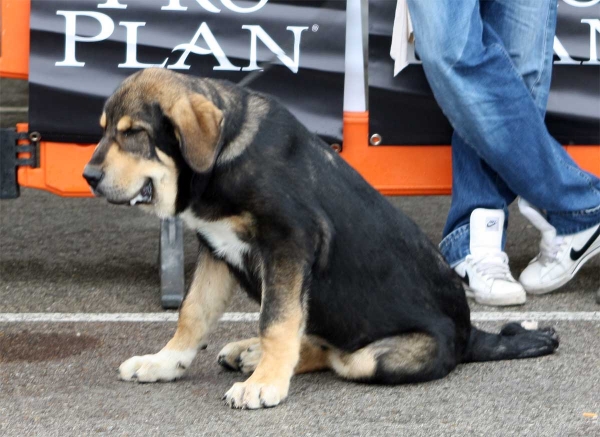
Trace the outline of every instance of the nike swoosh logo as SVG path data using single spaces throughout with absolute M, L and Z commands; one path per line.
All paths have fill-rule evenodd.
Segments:
M 584 254 L 600 235 L 600 225 L 595 232 L 581 249 L 577 250 L 571 249 L 570 254 L 570 258 L 574 261 L 576 261 L 584 255 Z
M 464 277 L 459 274 L 458 276 L 459 276 L 466 285 L 470 285 L 470 281 L 469 279 L 468 272 L 465 272 L 465 276 Z

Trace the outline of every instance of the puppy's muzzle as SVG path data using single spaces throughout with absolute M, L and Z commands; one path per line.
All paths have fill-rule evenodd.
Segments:
M 96 189 L 98 185 L 104 177 L 104 172 L 100 168 L 91 165 L 87 165 L 84 170 L 83 175 L 84 178 L 88 183 L 93 190 L 97 190 Z

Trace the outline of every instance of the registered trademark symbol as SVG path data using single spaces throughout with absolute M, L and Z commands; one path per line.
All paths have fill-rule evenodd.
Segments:
M 319 26 L 318 24 L 314 24 L 312 27 L 312 32 L 317 32 L 319 30 Z

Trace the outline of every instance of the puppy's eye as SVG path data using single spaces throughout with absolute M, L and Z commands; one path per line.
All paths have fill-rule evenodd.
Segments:
M 142 129 L 136 128 L 132 128 L 122 132 L 125 137 L 130 137 L 140 133 L 144 130 Z

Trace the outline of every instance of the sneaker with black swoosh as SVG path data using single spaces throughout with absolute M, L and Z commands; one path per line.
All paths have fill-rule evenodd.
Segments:
M 545 218 L 541 211 L 520 197 L 518 203 L 520 212 L 542 233 L 542 239 L 540 245 L 540 252 L 530 263 L 521 274 L 519 280 L 527 292 L 531 294 L 544 294 L 556 290 L 570 281 L 584 264 L 596 255 L 600 254 L 600 224 L 580 232 L 570 235 L 558 236 L 556 230 Z
M 467 297 L 473 298 L 476 302 L 485 305 L 500 306 L 523 305 L 526 300 L 526 294 L 523 286 L 514 279 L 510 272 L 508 256 L 502 249 L 502 237 L 504 229 L 505 214 L 503 210 L 484 209 L 478 208 L 473 211 L 470 218 L 470 254 L 454 268 L 458 275 L 462 278 L 463 284 Z

